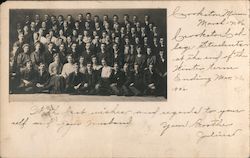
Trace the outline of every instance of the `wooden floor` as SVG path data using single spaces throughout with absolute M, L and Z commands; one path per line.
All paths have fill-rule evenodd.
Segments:
M 60 94 L 10 94 L 9 97 L 9 101 L 12 102 L 27 102 L 32 101 L 30 102 L 36 101 L 43 102 L 43 101 L 62 102 L 72 102 L 77 101 L 96 102 L 143 102 L 147 101 L 151 102 L 158 102 L 167 101 L 166 98 L 162 97 L 148 96 L 139 96 L 141 97 L 133 96 L 128 96 L 130 97 L 124 96 L 117 96 L 113 95 L 109 96 L 98 96 L 82 95 L 78 95 Z

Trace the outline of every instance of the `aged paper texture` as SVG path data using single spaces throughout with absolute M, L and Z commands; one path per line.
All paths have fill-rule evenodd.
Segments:
M 1 4 L 1 113 L 0 117 L 1 129 L 1 157 L 23 157 L 27 158 L 46 157 L 153 157 L 249 157 L 249 28 L 249 1 L 187 1 L 129 1 L 65 2 L 27 2 L 17 2 L 13 1 Z M 140 9 L 166 9 L 167 65 L 167 99 L 163 101 L 152 100 L 144 102 L 143 99 L 135 101 L 102 101 L 102 97 L 96 97 L 96 101 L 73 100 L 62 98 L 62 101 L 51 98 L 29 101 L 30 98 L 22 98 L 26 101 L 20 101 L 11 100 L 13 95 L 9 93 L 9 27 L 9 10 L 14 9 L 78 9 L 82 10 L 87 9 Z M 39 98 L 41 95 L 31 95 Z M 30 95 L 22 95 L 22 97 L 27 97 Z

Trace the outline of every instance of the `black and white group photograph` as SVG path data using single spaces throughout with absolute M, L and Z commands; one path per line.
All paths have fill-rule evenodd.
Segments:
M 30 99 L 35 100 L 53 99 L 75 101 L 88 101 L 89 99 L 93 101 L 137 101 L 166 101 L 167 97 L 167 50 L 166 9 L 12 9 L 9 13 L 10 16 L 9 23 L 9 91 L 10 97 L 26 101 Z

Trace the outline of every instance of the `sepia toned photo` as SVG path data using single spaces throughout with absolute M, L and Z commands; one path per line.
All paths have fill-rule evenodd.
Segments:
M 14 9 L 10 11 L 10 29 L 9 34 L 10 62 L 9 73 L 10 77 L 9 86 L 9 93 L 12 98 L 36 98 L 37 94 L 41 95 L 37 98 L 49 97 L 49 95 L 68 97 L 78 95 L 78 98 L 88 95 L 95 96 L 93 99 L 103 96 L 109 96 L 119 100 L 119 97 L 132 98 L 136 100 L 137 97 L 143 98 L 152 98 L 156 101 L 166 100 L 167 96 L 167 67 L 166 22 L 166 9 L 94 9 L 90 10 L 86 9 L 81 10 L 63 9 Z

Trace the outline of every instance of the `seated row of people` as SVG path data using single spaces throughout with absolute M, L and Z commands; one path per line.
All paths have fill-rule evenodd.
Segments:
M 75 63 L 71 62 L 73 61 L 71 56 L 67 57 L 69 62 L 64 65 L 65 66 L 58 65 L 58 56 L 55 56 L 55 61 L 51 63 L 47 71 L 45 63 L 40 63 L 37 70 L 33 68 L 31 61 L 27 61 L 24 68 L 21 69 L 18 75 L 13 72 L 10 76 L 10 88 L 11 92 L 20 93 L 37 93 L 41 92 L 54 93 L 85 94 L 92 95 L 109 95 L 114 94 L 119 96 L 122 95 L 129 96 L 133 95 L 137 96 L 146 95 L 157 95 L 166 96 L 166 74 L 160 75 L 155 69 L 153 64 L 149 64 L 148 68 L 145 70 L 141 70 L 136 62 L 133 66 L 133 70 L 129 70 L 128 63 L 125 63 L 121 69 L 118 63 L 114 63 L 113 67 L 108 66 L 106 60 L 104 59 L 101 60 L 102 65 L 98 65 L 95 61 L 95 57 L 93 57 L 93 63 L 88 62 L 84 68 L 77 62 Z

